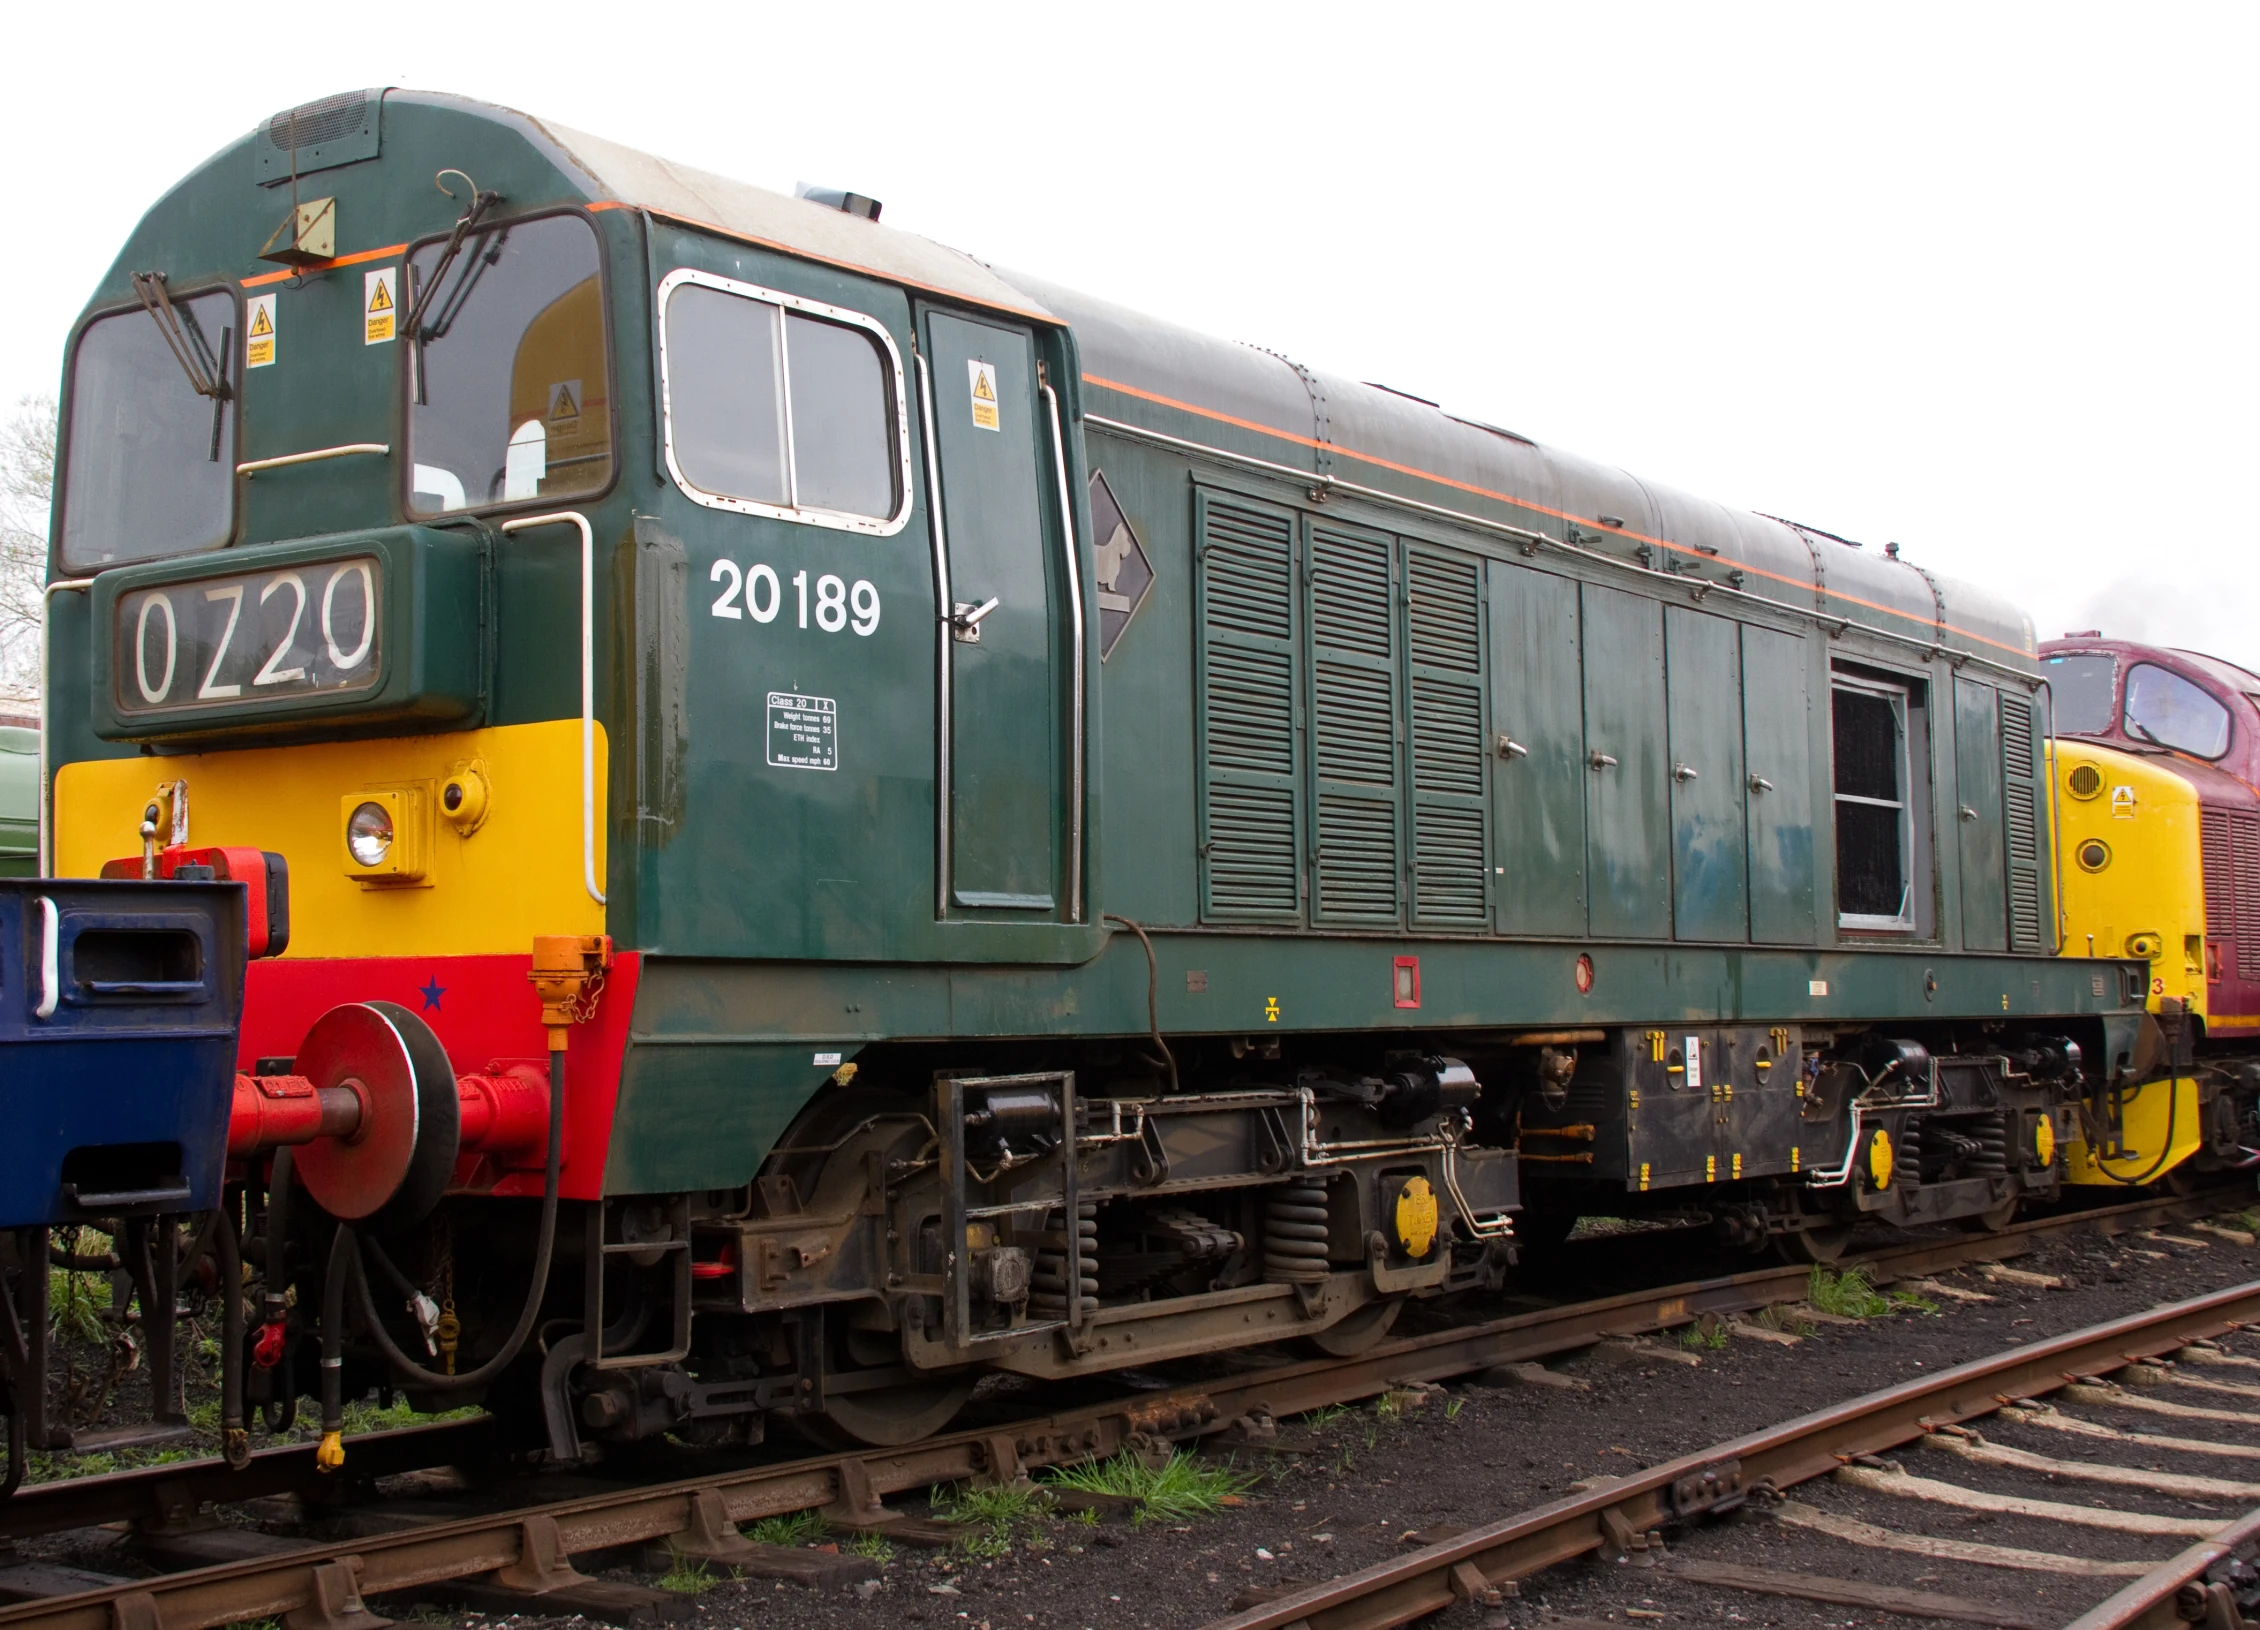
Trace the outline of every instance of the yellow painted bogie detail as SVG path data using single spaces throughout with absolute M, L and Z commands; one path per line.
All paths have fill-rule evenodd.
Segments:
M 1399 1241 L 1408 1255 L 1416 1258 L 1426 1256 L 1434 1245 L 1439 1225 L 1440 1216 L 1437 1198 L 1426 1177 L 1416 1175 L 1409 1178 L 1399 1190 L 1394 1209 L 1394 1221 Z
M 2185 1076 L 2174 1081 L 2154 1080 L 2124 1092 L 2116 1102 L 2121 1145 L 2127 1152 L 2124 1156 L 2100 1158 L 2082 1137 L 2066 1142 L 2067 1182 L 2080 1185 L 2122 1187 L 2128 1183 L 2157 1181 L 2200 1150 L 2205 1143 L 2198 1082 Z
M 251 846 L 284 854 L 290 869 L 291 958 L 524 953 L 534 935 L 604 933 L 604 912 L 583 887 L 580 722 L 572 719 L 423 736 L 86 761 L 61 766 L 55 775 L 56 869 L 61 876 L 95 876 L 106 859 L 140 855 L 139 825 L 158 773 L 189 783 L 192 845 Z M 389 793 L 415 826 L 419 871 L 412 885 L 355 872 L 344 846 L 344 817 L 363 795 Z M 474 763 L 482 774 L 483 820 L 469 829 L 432 815 L 449 776 Z M 598 726 L 595 751 L 597 877 L 605 877 L 606 736 Z
M 1879 1190 L 1888 1188 L 1893 1174 L 1895 1155 L 1891 1138 L 1886 1129 L 1877 1128 L 1870 1141 L 1868 1151 L 1868 1165 L 1874 1187 Z

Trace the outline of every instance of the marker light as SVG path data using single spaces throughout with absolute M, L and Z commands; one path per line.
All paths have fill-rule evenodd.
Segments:
M 370 801 L 355 806 L 348 819 L 346 838 L 348 850 L 358 865 L 374 868 L 383 863 L 392 846 L 395 834 L 391 815 L 382 804 Z

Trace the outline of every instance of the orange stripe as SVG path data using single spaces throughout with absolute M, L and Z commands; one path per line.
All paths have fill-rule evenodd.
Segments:
M 1139 399 L 1316 450 L 1344 455 L 1377 467 L 1661 548 L 1693 559 L 1709 561 L 1794 588 L 1809 590 L 1819 587 L 1830 598 L 1940 630 L 2032 660 L 2032 654 L 2019 647 L 1934 619 L 1925 619 L 1896 608 L 1723 556 L 1712 556 L 1695 549 L 1497 491 L 1211 409 L 1087 373 L 1083 382 Z
M 303 267 L 286 269 L 240 280 L 240 286 L 247 289 L 282 281 L 297 276 L 311 274 L 404 254 L 408 246 L 403 243 L 335 258 Z

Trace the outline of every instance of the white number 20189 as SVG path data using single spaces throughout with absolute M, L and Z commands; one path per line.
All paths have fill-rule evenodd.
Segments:
M 783 606 L 784 588 L 775 570 L 762 562 L 743 569 L 725 557 L 712 564 L 709 581 L 723 587 L 709 610 L 714 617 L 735 620 L 750 619 L 763 625 L 775 620 Z M 880 594 L 869 580 L 857 580 L 851 587 L 834 574 L 825 574 L 814 580 L 814 625 L 823 632 L 836 633 L 849 626 L 858 636 L 870 636 L 882 620 Z M 810 575 L 803 569 L 791 578 L 797 607 L 797 627 L 805 629 L 811 625 Z

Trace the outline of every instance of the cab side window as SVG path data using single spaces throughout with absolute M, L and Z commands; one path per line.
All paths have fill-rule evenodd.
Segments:
M 902 520 L 905 489 L 899 367 L 882 332 L 865 318 L 705 274 L 678 270 L 662 284 L 664 405 L 668 462 L 677 481 L 692 498 L 712 506 L 868 530 L 888 528 Z

